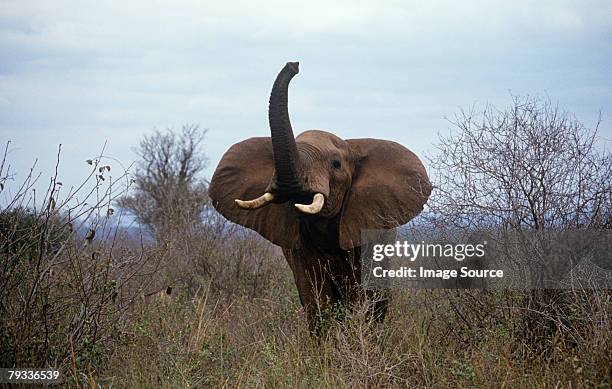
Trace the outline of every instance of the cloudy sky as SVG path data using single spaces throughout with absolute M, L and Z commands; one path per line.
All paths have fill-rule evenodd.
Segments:
M 601 110 L 603 118 L 601 136 L 612 140 L 612 2 L 606 1 L 343 1 L 129 1 L 119 2 L 0 0 L 0 142 L 12 141 L 9 158 L 19 179 L 37 157 L 42 172 L 50 175 L 58 144 L 64 145 L 60 173 L 65 181 L 75 183 L 88 172 L 83 161 L 95 155 L 107 140 L 107 154 L 128 164 L 135 159 L 133 148 L 141 137 L 153 129 L 176 128 L 191 122 L 209 130 L 205 149 L 212 163 L 206 174 L 210 176 L 223 152 L 232 144 L 249 136 L 267 136 L 267 100 L 274 77 L 287 60 L 300 60 L 300 73 L 291 84 L 290 107 L 295 132 L 315 128 L 331 130 L 341 137 L 376 137 L 397 140 L 420 154 L 430 152 L 438 132 L 447 132 L 450 126 L 444 117 L 453 115 L 459 108 L 488 103 L 503 106 L 510 102 L 510 94 L 548 96 L 588 126 L 594 125 Z

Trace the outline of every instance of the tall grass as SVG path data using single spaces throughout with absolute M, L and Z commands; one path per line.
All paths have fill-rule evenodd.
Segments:
M 111 361 L 97 377 L 97 383 L 119 387 L 392 387 L 607 387 L 610 382 L 610 336 L 590 329 L 582 328 L 583 342 L 571 345 L 552 339 L 551 352 L 544 354 L 531 350 L 515 327 L 521 324 L 518 319 L 495 320 L 470 332 L 459 322 L 444 291 L 397 291 L 387 322 L 377 326 L 366 321 L 366 313 L 358 310 L 343 322 L 334 323 L 324 339 L 316 339 L 309 334 L 289 280 L 285 280 L 265 297 L 253 299 L 237 296 L 227 299 L 214 297 L 210 289 L 203 290 L 191 300 L 158 300 L 147 306 L 141 306 L 135 314 L 130 339 L 116 349 Z M 491 298 L 490 304 L 502 303 L 501 296 Z
M 112 210 L 113 199 L 129 188 L 112 180 L 101 156 L 92 160 L 85 184 L 63 193 L 57 177 L 52 178 L 44 202 L 32 202 L 26 193 L 33 187 L 34 176 L 11 192 L 10 174 L 0 170 L 3 195 L 9 199 L 0 209 L 0 364 L 4 367 L 59 367 L 64 371 L 68 387 L 165 388 L 190 387 L 590 387 L 610 387 L 612 359 L 609 291 L 583 293 L 568 290 L 571 311 L 564 312 L 572 325 L 558 326 L 545 334 L 543 346 L 529 342 L 525 330 L 524 293 L 508 292 L 425 290 L 394 290 L 387 320 L 382 325 L 369 322 L 366 306 L 356 308 L 341 322 L 332 321 L 322 338 L 310 335 L 289 268 L 278 249 L 257 236 L 229 224 L 212 214 L 204 226 L 187 232 L 178 230 L 160 242 L 125 233 L 119 211 Z

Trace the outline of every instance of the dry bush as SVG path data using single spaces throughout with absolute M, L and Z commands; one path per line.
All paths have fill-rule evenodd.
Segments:
M 598 147 L 598 124 L 592 129 L 587 128 L 570 114 L 553 105 L 550 101 L 527 97 L 513 97 L 512 105 L 503 111 L 487 105 L 482 112 L 462 111 L 450 122 L 456 129 L 449 136 L 439 136 L 437 156 L 429 158 L 436 190 L 428 204 L 432 211 L 447 225 L 482 228 L 488 226 L 518 229 L 573 228 L 610 228 L 612 220 L 612 154 L 604 147 Z
M 37 182 L 33 169 L 21 184 L 14 186 L 14 176 L 3 162 L 0 172 L 2 193 L 7 200 L 0 211 L 0 309 L 0 366 L 52 366 L 62 368 L 73 385 L 87 384 L 107 364 L 119 347 L 132 339 L 140 316 L 147 320 L 155 316 L 157 303 L 170 310 L 192 305 L 193 301 L 199 302 L 204 287 L 216 301 L 227 301 L 236 296 L 244 300 L 265 299 L 286 275 L 277 268 L 286 266 L 279 250 L 254 234 L 244 232 L 210 211 L 206 221 L 186 230 L 181 229 L 185 224 L 166 225 L 164 239 L 158 242 L 147 236 L 147 230 L 139 236 L 124 227 L 128 222 L 122 212 L 113 209 L 113 202 L 127 192 L 130 183 L 123 172 L 119 178 L 112 177 L 110 166 L 103 163 L 106 159 L 103 154 L 88 161 L 91 171 L 81 184 L 66 191 L 56 173 L 50 180 L 49 189 L 44 199 L 34 199 L 31 193 Z M 200 345 L 199 334 L 189 342 Z M 176 326 L 185 325 L 185 321 L 179 317 Z M 200 326 L 204 317 L 196 317 Z M 194 307 L 201 316 L 202 309 Z
M 102 163 L 106 160 L 103 153 L 85 162 L 90 165 L 90 172 L 80 185 L 66 189 L 57 174 L 60 157 L 59 150 L 56 168 L 43 198 L 36 198 L 34 189 L 39 178 L 32 169 L 22 182 L 14 187 L 14 176 L 8 169 L 8 163 L 3 162 L 0 171 L 2 193 L 5 202 L 0 209 L 0 314 L 0 365 L 4 367 L 47 366 L 64 368 L 95 365 L 105 358 L 113 340 L 120 335 L 126 310 L 147 284 L 146 274 L 156 271 L 150 258 L 160 256 L 154 250 L 122 244 L 120 231 L 121 215 L 113 215 L 112 201 L 125 191 L 124 173 L 119 173 L 118 178 L 111 175 L 111 166 Z M 7 147 L 3 161 L 6 161 Z
M 538 254 L 528 258 L 543 269 L 552 265 L 553 253 L 546 249 L 550 231 L 582 231 L 589 234 L 608 231 L 612 222 L 612 156 L 606 147 L 598 146 L 598 124 L 592 129 L 587 128 L 572 116 L 545 100 L 526 97 L 513 97 L 513 105 L 502 111 L 488 105 L 482 112 L 462 112 L 451 121 L 456 130 L 448 136 L 440 136 L 437 155 L 430 160 L 435 188 L 429 203 L 430 213 L 423 218 L 437 231 L 452 231 L 457 228 L 467 231 L 508 231 L 523 238 L 525 247 Z M 508 292 L 502 301 L 489 293 L 468 291 L 448 293 L 452 308 L 471 338 L 493 323 L 520 316 L 520 322 L 515 322 L 518 344 L 531 353 L 549 352 L 559 345 L 589 343 L 584 339 L 600 336 L 610 336 L 611 322 L 600 318 L 610 316 L 609 290 L 596 288 L 590 291 L 535 290 Z M 525 258 L 508 254 L 506 260 L 524 264 Z M 600 265 L 609 270 L 611 263 L 606 255 Z
M 210 283 L 215 293 L 230 294 L 242 294 L 252 298 L 263 295 L 278 276 L 277 267 L 286 265 L 280 250 L 254 233 L 226 221 L 220 215 L 210 212 L 201 227 L 175 234 L 164 242 L 172 258 L 172 264 L 166 275 L 173 279 L 171 283 L 185 289 L 187 295 L 192 296 L 195 291 L 203 285 Z

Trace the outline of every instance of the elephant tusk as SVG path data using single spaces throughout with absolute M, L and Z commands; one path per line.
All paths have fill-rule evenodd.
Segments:
M 244 201 L 239 199 L 235 199 L 236 204 L 243 209 L 257 209 L 266 205 L 270 203 L 274 199 L 274 195 L 268 192 L 266 192 L 261 196 L 257 198 L 252 200 Z
M 320 193 L 316 193 L 311 204 L 307 205 L 303 204 L 295 204 L 295 207 L 299 210 L 304 213 L 311 214 L 316 214 L 320 212 L 323 207 L 324 203 L 324 196 Z

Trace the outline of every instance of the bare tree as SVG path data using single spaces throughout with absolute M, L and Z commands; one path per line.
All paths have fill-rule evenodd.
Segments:
M 462 111 L 451 120 L 456 130 L 447 136 L 440 136 L 437 155 L 429 160 L 433 173 L 434 191 L 429 203 L 431 219 L 436 227 L 468 230 L 482 229 L 504 231 L 520 237 L 521 241 L 517 252 L 507 241 L 499 246 L 503 260 L 534 265 L 550 274 L 563 275 L 572 268 L 571 258 L 562 258 L 550 249 L 561 240 L 553 234 L 581 230 L 598 231 L 592 241 L 598 245 L 597 235 L 606 236 L 606 231 L 612 227 L 612 155 L 605 145 L 598 144 L 598 123 L 590 129 L 546 99 L 513 96 L 512 105 L 503 111 L 487 105 L 482 112 Z M 568 334 L 575 341 L 581 337 L 578 327 L 602 314 L 593 310 L 600 305 L 592 300 L 601 297 L 598 293 L 589 294 L 582 291 L 540 290 L 511 295 L 515 302 L 503 305 L 513 308 L 505 313 L 506 318 L 523 317 L 522 327 L 529 344 L 550 345 L 556 333 Z M 451 295 L 452 305 L 462 318 L 478 316 L 490 295 L 466 293 Z M 606 333 L 609 321 L 593 324 Z M 543 279 L 541 272 L 532 272 L 531 276 L 539 282 Z
M 435 173 L 436 193 L 430 202 L 431 209 L 446 221 L 461 226 L 491 224 L 523 229 L 566 228 L 610 228 L 612 224 L 612 156 L 608 150 L 597 147 L 599 121 L 592 131 L 548 100 L 514 96 L 512 107 L 502 111 L 488 105 L 480 114 L 462 111 L 451 122 L 458 131 L 446 137 L 442 136 L 437 146 L 439 153 L 430 162 Z
M 164 132 L 156 131 L 142 140 L 136 150 L 141 159 L 138 163 L 134 176 L 135 189 L 131 195 L 120 198 L 119 206 L 131 212 L 140 223 L 148 227 L 159 240 L 174 232 L 184 231 L 200 225 L 202 215 L 207 199 L 207 182 L 200 176 L 207 165 L 207 161 L 201 149 L 206 132 L 195 125 L 185 125 L 178 134 L 169 129 Z

